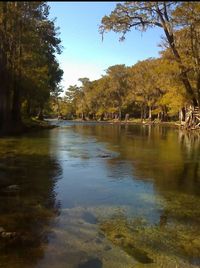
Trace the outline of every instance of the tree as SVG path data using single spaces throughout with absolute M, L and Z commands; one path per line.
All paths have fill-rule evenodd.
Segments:
M 108 91 L 110 96 L 110 98 L 113 104 L 113 108 L 116 108 L 116 112 L 117 111 L 119 116 L 119 120 L 121 121 L 122 115 L 122 109 L 124 102 L 125 98 L 127 95 L 128 85 L 127 80 L 128 74 L 125 65 L 114 65 L 116 66 L 112 66 L 107 69 L 106 72 L 109 77 Z
M 181 25 L 178 20 L 178 16 L 176 11 L 182 9 L 184 5 L 184 2 L 126 2 L 122 4 L 120 2 L 109 16 L 104 16 L 102 19 L 102 23 L 100 27 L 100 33 L 103 34 L 104 32 L 111 31 L 122 33 L 120 40 L 124 39 L 127 32 L 128 32 L 133 28 L 142 31 L 144 31 L 151 27 L 159 27 L 163 29 L 167 42 L 170 48 L 179 67 L 180 73 L 180 78 L 185 88 L 187 93 L 190 97 L 194 106 L 200 105 L 197 99 L 193 88 L 190 82 L 188 77 L 187 66 L 185 66 L 183 60 L 179 51 L 177 47 L 175 35 L 176 30 L 180 29 Z M 200 4 L 192 2 L 193 7 Z M 197 17 L 199 16 L 197 13 Z
M 22 119 L 22 110 L 27 112 L 28 115 L 36 112 L 41 114 L 45 104 L 48 100 L 50 96 L 50 92 L 53 92 L 58 85 L 62 77 L 62 72 L 56 60 L 55 53 L 61 53 L 60 40 L 58 37 L 58 33 L 53 21 L 48 19 L 49 7 L 45 2 L 40 1 L 38 2 L 0 2 L 0 36 L 1 40 L 0 51 L 0 132 L 12 132 L 19 131 L 23 128 Z
M 150 58 L 149 59 L 142 61 L 140 61 L 130 68 L 129 69 L 129 75 L 130 93 L 128 97 L 132 99 L 133 103 L 137 104 L 140 106 L 141 112 L 141 119 L 143 120 L 147 118 L 147 112 L 148 114 L 148 119 L 151 120 L 152 118 L 152 110 L 159 104 L 157 103 L 160 98 L 162 94 L 162 90 L 158 82 L 159 78 L 157 66 L 161 65 L 160 64 L 160 59 L 156 59 Z
M 65 98 L 68 105 L 71 106 L 71 115 L 73 118 L 76 114 L 77 109 L 79 100 L 81 96 L 81 93 L 79 87 L 76 85 L 72 86 L 73 85 L 69 86 L 69 87 L 65 93 Z

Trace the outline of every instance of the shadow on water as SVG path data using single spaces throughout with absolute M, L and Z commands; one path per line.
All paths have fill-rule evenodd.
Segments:
M 48 243 L 48 238 L 51 232 L 50 228 L 51 222 L 59 213 L 60 205 L 56 200 L 55 188 L 55 184 L 61 172 L 59 165 L 53 157 L 51 157 L 49 144 L 45 136 L 41 137 L 37 135 L 34 140 L 30 137 L 13 138 L 3 139 L 0 140 L 0 267 L 31 267 L 35 265 L 39 259 L 43 258 L 45 247 Z

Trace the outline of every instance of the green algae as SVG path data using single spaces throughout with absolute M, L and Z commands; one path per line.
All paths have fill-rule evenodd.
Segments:
M 200 234 L 199 227 L 190 226 L 180 223 L 178 224 L 170 223 L 163 226 L 159 224 L 152 225 L 146 224 L 146 220 L 136 219 L 129 220 L 124 217 L 118 216 L 120 217 L 111 218 L 106 220 L 101 223 L 100 228 L 106 236 L 113 244 L 118 246 L 130 255 L 134 257 L 140 264 L 155 263 L 155 265 L 159 265 L 161 255 L 163 258 L 163 265 L 167 263 L 169 259 L 173 260 L 177 260 L 177 264 L 181 264 L 185 267 L 194 265 L 199 265 L 200 261 L 199 257 L 200 255 Z M 187 263 L 183 265 L 184 262 Z

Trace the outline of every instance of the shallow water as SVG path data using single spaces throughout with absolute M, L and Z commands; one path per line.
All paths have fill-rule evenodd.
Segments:
M 58 128 L 18 137 L 0 138 L 0 267 L 11 268 L 23 268 L 27 267 L 44 268 L 54 267 L 59 268 L 77 267 L 81 268 L 118 267 L 200 267 L 200 153 L 200 140 L 198 136 L 185 134 L 173 128 L 157 126 L 130 126 L 95 123 L 77 123 L 60 121 Z

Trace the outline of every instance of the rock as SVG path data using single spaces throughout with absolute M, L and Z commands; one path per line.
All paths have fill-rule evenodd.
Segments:
M 78 265 L 78 268 L 101 268 L 103 267 L 102 262 L 99 258 L 93 258 L 91 259 L 90 259 L 83 263 Z
M 97 218 L 91 213 L 86 211 L 86 212 L 83 213 L 82 218 L 85 222 L 87 222 L 91 224 L 96 224 L 97 222 Z
M 124 238 L 124 235 L 118 234 L 117 234 L 113 237 L 116 239 L 120 239 Z
M 8 190 L 13 191 L 18 191 L 20 189 L 18 185 L 11 185 L 7 187 Z
M 100 238 L 105 238 L 105 235 L 103 233 L 99 232 L 98 235 Z
M 6 230 L 2 227 L 0 227 L 0 234 Z
M 108 245 L 107 244 L 104 248 L 105 251 L 108 251 L 112 249 L 112 247 Z
M 108 154 L 100 154 L 102 155 L 97 155 L 101 158 L 107 158 L 112 156 Z
M 102 242 L 102 240 L 98 238 L 96 238 L 95 241 L 97 244 L 101 244 Z
M 2 233 L 1 231 L 1 237 L 4 238 L 12 238 L 16 237 L 16 233 L 14 232 L 7 232 L 3 231 Z
M 11 185 L 7 187 L 6 187 L 4 191 L 6 193 L 15 193 L 19 191 L 20 189 L 21 188 L 17 185 Z

